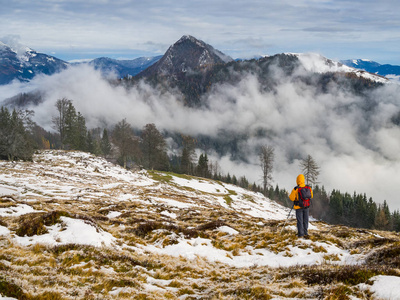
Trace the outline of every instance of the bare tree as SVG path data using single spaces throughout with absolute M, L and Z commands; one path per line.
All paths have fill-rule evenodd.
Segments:
M 307 185 L 312 184 L 317 184 L 318 175 L 320 174 L 320 169 L 315 160 L 309 155 L 308 154 L 307 158 L 301 161 L 300 166 L 302 170 L 303 175 L 305 176 L 306 182 Z
M 262 146 L 261 149 L 260 158 L 261 166 L 263 173 L 263 181 L 264 195 L 267 191 L 267 187 L 271 186 L 272 177 L 272 173 L 274 158 L 274 148 L 270 146 Z

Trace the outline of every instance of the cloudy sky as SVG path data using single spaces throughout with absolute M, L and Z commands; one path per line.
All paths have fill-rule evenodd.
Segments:
M 179 39 L 182 35 L 189 34 L 210 44 L 234 58 L 258 55 L 269 55 L 285 52 L 316 52 L 334 60 L 359 58 L 370 59 L 381 63 L 400 64 L 400 16 L 398 12 L 398 0 L 250 0 L 246 1 L 230 0 L 155 0 L 149 1 L 127 0 L 0 0 L 0 38 L 10 36 L 37 51 L 53 55 L 64 60 L 91 58 L 106 56 L 114 58 L 134 58 L 142 56 L 163 54 L 169 46 Z

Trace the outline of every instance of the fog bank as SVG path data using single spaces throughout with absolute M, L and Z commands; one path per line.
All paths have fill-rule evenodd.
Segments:
M 225 84 L 214 87 L 202 100 L 208 104 L 207 108 L 195 109 L 184 106 L 180 95 L 175 91 L 162 92 L 144 83 L 128 91 L 124 87 L 110 85 L 99 73 L 88 66 L 76 66 L 51 76 L 40 76 L 25 84 L 15 82 L 6 86 L 0 86 L 0 100 L 21 92 L 37 89 L 46 91 L 45 102 L 37 107 L 32 107 L 35 112 L 34 120 L 49 131 L 52 127 L 51 120 L 56 113 L 55 102 L 64 97 L 72 100 L 75 107 L 86 119 L 88 128 L 112 126 L 124 118 L 134 127 L 141 128 L 148 123 L 155 123 L 158 129 L 190 135 L 207 135 L 218 139 L 221 132 L 227 132 L 231 135 L 246 135 L 247 139 L 240 141 L 240 151 L 247 156 L 248 162 L 232 161 L 228 152 L 223 158 L 210 151 L 211 159 L 218 160 L 223 172 L 239 176 L 244 175 L 252 182 L 261 183 L 262 174 L 257 152 L 260 145 L 269 145 L 275 147 L 274 183 L 289 190 L 295 185 L 295 179 L 300 171 L 299 162 L 308 155 L 312 156 L 321 167 L 320 182 L 329 191 L 334 188 L 344 192 L 365 193 L 379 203 L 386 199 L 391 209 L 400 209 L 400 186 L 397 173 L 400 168 L 400 128 L 389 120 L 400 111 L 400 89 L 398 85 L 388 84 L 374 91 L 366 98 L 345 91 L 339 86 L 331 84 L 327 93 L 321 94 L 317 88 L 289 78 L 281 78 L 274 92 L 264 92 L 257 78 L 251 75 L 246 76 L 236 85 Z

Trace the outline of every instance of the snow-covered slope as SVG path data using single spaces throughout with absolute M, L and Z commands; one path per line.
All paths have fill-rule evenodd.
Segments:
M 296 298 L 300 297 L 315 298 L 335 292 L 338 285 L 345 284 L 355 299 L 368 290 L 385 299 L 382 289 L 393 291 L 390 299 L 400 295 L 388 284 L 400 283 L 396 260 L 382 261 L 382 253 L 398 250 L 399 234 L 350 229 L 314 221 L 310 225 L 311 238 L 307 240 L 295 238 L 296 228 L 293 215 L 286 221 L 289 210 L 260 195 L 235 186 L 206 179 L 168 173 L 143 171 L 131 172 L 97 157 L 79 152 L 45 151 L 35 155 L 33 162 L 0 162 L 0 244 L 2 248 L 0 258 L 0 279 L 6 288 L 0 289 L 0 294 L 17 298 L 23 295 L 39 295 L 49 294 L 67 299 L 90 297 L 102 299 L 129 299 L 140 294 L 147 299 L 233 299 Z M 312 284 L 308 276 L 336 277 Z M 357 276 L 350 281 L 338 278 L 342 272 Z M 368 267 L 368 275 L 359 276 L 359 272 L 366 272 Z M 14 295 L 11 288 L 20 292 Z
M 360 77 L 383 83 L 389 82 L 389 80 L 381 75 L 375 74 L 370 73 L 363 70 L 351 67 L 348 66 L 339 62 L 328 59 L 316 53 L 302 53 L 300 54 L 292 54 L 297 56 L 304 67 L 307 71 L 319 73 L 334 72 L 352 73 Z
M 21 81 L 28 81 L 38 74 L 45 74 L 50 75 L 65 69 L 68 65 L 67 63 L 52 56 L 37 52 L 29 47 L 22 45 L 17 42 L 11 40 L 7 44 L 0 41 L 0 85 L 10 83 L 12 80 L 17 79 Z
M 400 76 L 400 66 L 387 64 L 382 64 L 372 61 L 368 59 L 353 59 L 349 60 L 346 60 L 340 61 L 344 64 L 350 67 L 367 71 L 374 74 L 378 74 L 387 78 L 396 81 L 394 82 L 399 82 Z

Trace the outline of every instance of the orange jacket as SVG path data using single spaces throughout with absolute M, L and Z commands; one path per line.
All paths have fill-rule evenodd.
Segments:
M 298 189 L 296 188 L 294 189 L 293 189 L 289 196 L 289 198 L 291 201 L 295 201 L 299 200 L 299 198 Z M 303 174 L 301 174 L 297 176 L 296 182 L 298 187 L 304 187 L 305 185 L 305 178 Z M 294 209 L 300 209 L 301 207 L 297 205 L 294 205 Z M 313 192 L 311 188 L 310 187 L 311 191 L 311 199 L 313 196 Z

